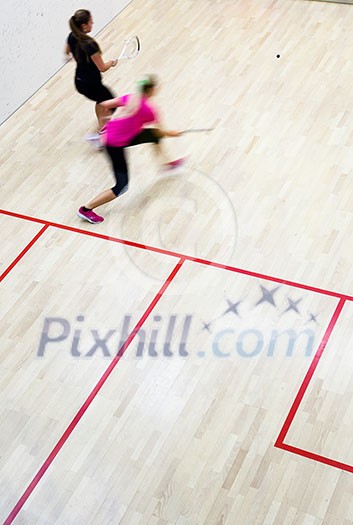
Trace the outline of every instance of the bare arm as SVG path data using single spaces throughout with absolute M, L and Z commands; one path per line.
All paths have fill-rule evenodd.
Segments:
M 168 130 L 164 128 L 164 127 L 159 120 L 156 120 L 157 127 L 156 128 L 160 134 L 161 137 L 177 137 L 182 135 L 182 132 L 180 131 L 172 130 Z
M 67 62 L 71 60 L 72 56 L 71 50 L 69 44 L 67 43 L 65 44 L 64 55 L 64 60 Z
M 110 99 L 102 102 L 97 105 L 102 108 L 104 110 L 105 116 L 102 117 L 102 120 L 106 123 L 111 120 L 113 116 L 113 112 L 112 110 L 121 106 L 121 104 L 119 104 L 119 98 L 113 98 L 115 99 Z
M 118 61 L 119 60 L 109 60 L 106 62 L 104 61 L 101 53 L 98 52 L 92 55 L 91 54 L 91 58 L 94 63 L 100 72 L 104 72 L 117 65 Z
M 169 137 L 178 137 L 182 135 L 182 132 L 180 131 L 170 130 L 166 130 L 160 129 L 160 132 L 164 135 L 162 136 Z
M 121 104 L 119 104 L 119 98 L 113 98 L 115 99 L 110 99 L 102 102 L 98 105 L 100 106 L 107 110 L 113 109 L 121 106 Z
M 166 129 L 161 121 L 160 116 L 158 110 L 155 113 L 155 120 L 156 128 L 161 137 L 177 137 L 182 135 L 181 131 L 172 130 L 168 130 Z

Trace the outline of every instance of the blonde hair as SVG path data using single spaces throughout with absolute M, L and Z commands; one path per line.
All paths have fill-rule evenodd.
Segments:
M 137 82 L 140 93 L 143 95 L 147 94 L 150 90 L 154 88 L 157 84 L 158 83 L 157 78 L 155 75 L 146 75 L 145 77 Z

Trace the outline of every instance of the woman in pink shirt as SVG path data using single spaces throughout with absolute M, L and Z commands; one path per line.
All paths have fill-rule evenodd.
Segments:
M 104 218 L 96 214 L 93 209 L 111 201 L 128 190 L 128 169 L 125 156 L 125 148 L 143 143 L 153 143 L 161 154 L 160 139 L 164 137 L 176 137 L 182 134 L 178 131 L 169 131 L 161 129 L 157 113 L 150 101 L 151 97 L 156 94 L 157 82 L 155 76 L 150 76 L 140 83 L 140 89 L 138 94 L 126 95 L 100 103 L 106 111 L 115 108 L 120 108 L 120 114 L 107 122 L 102 140 L 111 159 L 116 183 L 111 189 L 105 190 L 85 205 L 80 207 L 77 213 L 78 216 L 94 224 L 102 222 Z M 164 164 L 168 168 L 173 168 L 182 164 L 183 158 Z M 154 128 L 146 128 L 145 124 L 155 124 Z

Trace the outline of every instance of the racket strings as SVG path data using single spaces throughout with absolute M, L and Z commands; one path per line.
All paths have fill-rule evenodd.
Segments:
M 137 37 L 135 36 L 129 39 L 125 44 L 123 50 L 121 54 L 122 57 L 131 58 L 135 57 L 139 51 L 140 47 L 139 41 Z
M 138 48 L 138 46 L 136 41 L 135 39 L 127 43 L 126 50 L 127 55 L 133 55 L 137 52 Z

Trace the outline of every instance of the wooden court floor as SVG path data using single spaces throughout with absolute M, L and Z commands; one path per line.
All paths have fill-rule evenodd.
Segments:
M 0 127 L 1 148 L 0 271 L 1 325 L 0 370 L 0 521 L 5 524 L 123 525 L 324 525 L 353 523 L 353 322 L 353 173 L 352 6 L 301 0 L 135 0 L 97 36 L 106 57 L 115 57 L 125 36 L 137 33 L 143 45 L 139 57 L 106 73 L 105 82 L 119 94 L 130 92 L 143 73 L 157 73 L 162 83 L 157 102 L 168 128 L 215 127 L 213 133 L 188 135 L 165 142 L 171 157 L 187 155 L 187 164 L 176 173 L 163 174 L 149 146 L 129 150 L 130 192 L 100 210 L 106 221 L 99 225 L 86 224 L 76 217 L 76 209 L 112 182 L 107 156 L 91 148 L 81 137 L 95 129 L 93 105 L 74 92 L 74 65 L 70 62 Z

